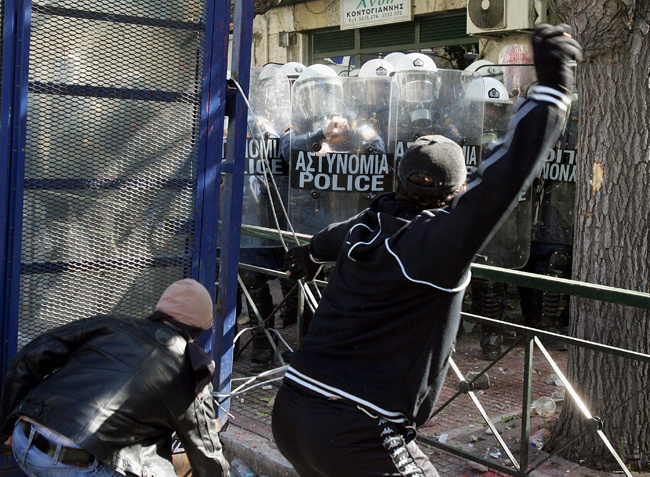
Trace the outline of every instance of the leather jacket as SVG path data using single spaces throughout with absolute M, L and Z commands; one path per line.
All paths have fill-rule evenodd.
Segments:
M 186 349 L 188 343 L 178 330 L 164 323 L 144 319 L 98 316 L 77 321 L 50 331 L 28 343 L 16 356 L 5 378 L 0 405 L 0 439 L 4 442 L 12 433 L 17 418 L 22 415 L 67 437 L 122 474 L 147 477 L 176 476 L 171 461 L 172 433 L 176 433 L 182 444 L 192 467 L 194 476 L 229 476 L 229 466 L 223 455 L 216 424 L 216 415 L 211 382 L 197 395 L 195 388 L 197 380 Z

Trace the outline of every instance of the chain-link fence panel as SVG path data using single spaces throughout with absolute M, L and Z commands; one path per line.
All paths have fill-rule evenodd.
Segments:
M 167 284 L 191 275 L 197 174 L 203 46 L 205 39 L 205 9 L 202 0 L 165 0 L 130 2 L 108 2 L 104 0 L 39 1 L 32 5 L 25 169 L 18 347 L 51 327 L 96 314 L 144 316 L 151 311 Z

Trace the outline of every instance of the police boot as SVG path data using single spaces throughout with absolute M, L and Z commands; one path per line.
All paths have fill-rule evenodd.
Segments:
M 499 283 L 492 280 L 479 278 L 478 280 L 481 281 L 480 288 L 478 295 L 480 301 L 479 305 L 480 315 L 493 319 L 499 319 L 501 314 L 502 300 L 502 291 Z M 482 350 L 482 357 L 487 360 L 493 361 L 499 357 L 501 353 L 501 339 L 500 330 L 496 327 L 483 324 L 481 328 L 483 335 L 480 343 Z
M 250 296 L 262 319 L 266 323 L 261 323 L 253 310 L 253 306 L 249 306 L 249 315 L 253 333 L 252 344 L 252 351 L 250 361 L 250 369 L 253 371 L 258 371 L 266 369 L 272 364 L 274 354 L 273 348 L 264 330 L 274 326 L 272 313 L 274 309 L 272 296 L 267 282 L 260 287 L 248 290 Z
M 559 293 L 544 291 L 542 297 L 542 309 L 539 329 L 557 334 L 566 334 L 566 332 L 562 333 L 556 325 L 556 318 L 558 314 L 559 307 L 559 303 L 561 296 Z M 550 340 L 547 338 L 542 338 L 542 342 L 548 350 L 565 351 L 568 349 L 567 344 Z
M 482 355 L 483 359 L 490 361 L 494 361 L 500 356 L 502 352 L 501 347 L 501 335 L 496 333 L 484 332 L 481 339 L 480 344 L 482 351 Z
M 542 294 L 541 313 L 539 328 L 543 330 L 558 334 L 563 334 L 558 327 L 558 320 L 560 304 L 562 297 L 560 293 L 544 290 Z M 570 265 L 570 254 L 568 250 L 562 249 L 557 249 L 550 255 L 549 261 L 547 275 L 554 277 L 561 277 L 566 276 Z M 565 351 L 568 349 L 567 344 L 543 339 L 542 342 L 549 350 Z
M 276 320 L 276 328 L 281 329 L 297 322 L 299 290 L 298 283 L 289 281 L 289 280 L 281 278 L 279 281 L 283 296 L 286 299 L 284 308 Z

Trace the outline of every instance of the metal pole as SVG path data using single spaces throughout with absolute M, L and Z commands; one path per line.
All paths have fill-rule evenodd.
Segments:
M 2 139 L 8 142 L 2 145 L 2 161 L 7 168 L 3 170 L 3 185 L 7 187 L 1 192 L 7 194 L 3 201 L 4 225 L 1 250 L 3 254 L 2 279 L 3 288 L 1 309 L 3 329 L 3 359 L 2 378 L 9 365 L 9 359 L 15 355 L 17 344 L 21 250 L 23 195 L 26 131 L 29 61 L 29 47 L 31 27 L 31 0 L 16 3 L 12 1 L 6 2 L 5 7 L 4 37 L 13 32 L 12 38 L 8 40 L 9 45 L 3 45 L 2 108 Z
M 531 394 L 533 362 L 533 338 L 527 338 L 525 346 L 524 367 L 523 395 L 522 402 L 522 412 L 521 416 L 522 424 L 521 433 L 520 456 L 521 468 L 524 472 L 528 469 L 529 455 L 530 417 Z
M 244 96 L 248 94 L 249 85 L 252 37 L 253 5 L 252 0 L 234 2 L 231 76 L 234 83 L 228 106 L 229 126 L 226 159 L 223 165 L 224 179 L 224 196 L 222 224 L 218 298 L 217 299 L 217 325 L 221 325 L 221 335 L 213 332 L 213 356 L 219 356 L 217 389 L 220 394 L 228 394 L 231 388 L 233 341 L 232 330 L 235 324 L 238 267 L 241 226 L 247 121 L 248 111 Z M 219 414 L 219 426 L 223 429 L 227 422 L 231 399 L 226 398 L 220 403 Z

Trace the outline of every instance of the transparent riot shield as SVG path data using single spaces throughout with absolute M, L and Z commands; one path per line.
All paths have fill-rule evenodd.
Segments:
M 573 240 L 577 148 L 579 113 L 577 95 L 574 95 L 565 129 L 554 149 L 549 150 L 544 166 L 538 179 L 534 182 L 532 190 L 534 203 L 533 214 L 532 241 L 540 243 L 555 245 L 566 248 L 572 246 Z
M 483 104 L 473 105 L 471 109 L 465 101 L 463 82 L 467 79 L 468 74 L 457 70 L 445 70 L 439 69 L 434 71 L 415 70 L 397 71 L 393 77 L 393 89 L 389 137 L 389 144 L 394 148 L 396 162 L 400 159 L 415 140 L 422 136 L 435 134 L 444 136 L 457 142 L 463 149 L 469 173 L 479 164 L 481 152 L 481 138 L 483 122 Z M 469 74 L 469 76 L 478 82 L 482 82 L 482 76 Z
M 386 144 L 389 115 L 390 82 L 383 78 L 368 78 L 328 76 L 311 76 L 298 79 L 292 89 L 292 126 L 283 138 L 283 152 L 291 157 L 289 201 L 292 224 L 296 232 L 314 234 L 331 223 L 344 220 L 364 210 L 376 195 L 393 190 L 394 176 L 393 154 Z
M 280 153 L 280 138 L 290 119 L 290 87 L 288 78 L 278 67 L 252 68 L 249 93 L 250 106 L 248 122 L 243 198 L 242 224 L 275 229 L 286 229 L 286 206 L 288 199 L 288 165 Z M 278 241 L 242 234 L 240 248 L 276 247 L 280 245 Z
M 482 89 L 475 88 L 475 83 L 466 83 L 465 97 L 469 108 L 473 104 L 483 108 L 483 131 L 481 137 L 481 160 L 489 154 L 490 146 L 502 138 L 507 131 L 509 123 L 513 115 L 516 102 L 521 99 L 534 80 L 534 68 L 530 65 L 497 65 L 502 72 L 502 79 L 486 78 Z M 477 262 L 507 268 L 519 269 L 527 263 L 530 252 L 532 217 L 532 193 L 528 189 L 520 195 L 513 210 L 488 244 L 479 252 Z

